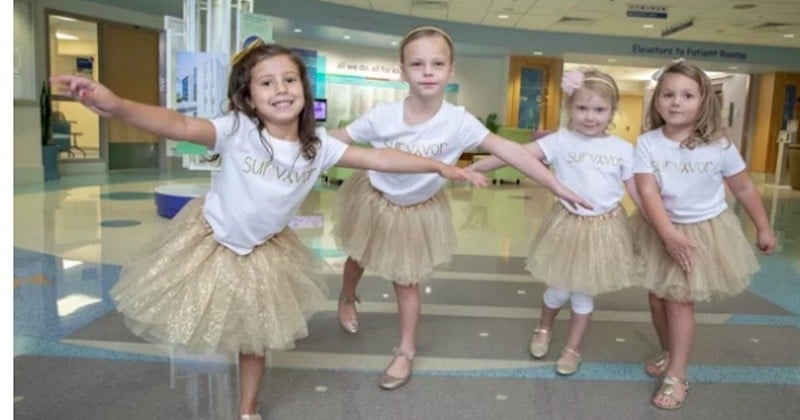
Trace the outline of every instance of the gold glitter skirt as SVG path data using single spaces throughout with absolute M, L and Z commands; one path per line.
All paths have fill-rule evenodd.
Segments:
M 526 268 L 537 281 L 541 281 L 551 286 L 593 295 L 619 290 L 633 285 L 633 239 L 625 210 L 620 207 L 598 216 L 578 216 L 566 210 L 560 202 L 555 202 L 532 243 L 527 261 Z
M 688 273 L 684 272 L 678 263 L 667 253 L 657 232 L 639 215 L 633 217 L 633 227 L 639 255 L 637 269 L 643 286 L 658 296 L 672 300 L 697 302 L 737 295 L 747 288 L 750 277 L 760 269 L 752 246 L 745 237 L 738 218 L 728 209 L 720 215 L 708 220 L 691 224 L 673 224 L 677 229 L 688 237 L 695 246 L 692 271 Z
M 252 251 L 249 255 L 240 256 L 215 241 L 202 213 L 204 196 L 189 202 L 170 223 L 168 229 L 148 245 L 128 264 L 123 267 L 120 279 L 110 292 L 127 325 L 133 333 L 149 341 L 179 346 L 190 352 L 244 353 L 263 355 L 267 349 L 288 349 L 294 347 L 294 341 L 308 335 L 307 320 L 327 296 L 326 285 L 315 269 L 315 260 L 293 231 L 286 229 Z
M 363 267 L 401 285 L 409 285 L 427 281 L 436 266 L 449 262 L 456 247 L 456 239 L 449 202 L 443 190 L 425 202 L 408 206 L 399 206 L 387 200 L 371 185 L 366 172 L 358 172 L 349 178 L 340 188 L 335 209 L 338 222 L 333 231 L 338 246 Z

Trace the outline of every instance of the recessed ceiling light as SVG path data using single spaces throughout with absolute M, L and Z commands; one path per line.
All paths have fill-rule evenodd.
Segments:
M 654 28 L 654 25 L 652 24 L 644 24 L 642 27 L 646 29 L 649 29 Z
M 729 66 L 728 69 L 730 70 L 734 70 L 738 69 L 738 66 Z
M 543 55 L 543 52 L 541 51 L 535 51 L 534 50 L 533 55 L 539 56 Z
M 616 58 L 608 58 L 608 62 L 612 62 L 612 63 L 617 61 Z
M 731 6 L 733 9 L 744 10 L 755 8 L 757 6 L 754 4 L 739 4 Z
M 346 40 L 350 40 L 351 38 L 351 36 L 349 35 L 345 35 L 342 37 Z
M 497 18 L 502 19 L 508 19 L 509 17 L 508 15 L 502 14 L 497 16 L 499 17 Z
M 295 28 L 294 31 L 296 33 L 301 33 L 302 31 L 303 30 L 299 28 Z
M 796 37 L 794 33 L 786 33 L 788 34 L 783 34 L 783 37 L 789 39 Z
M 391 45 L 394 46 L 398 45 L 398 42 L 397 41 L 393 41 L 392 40 Z

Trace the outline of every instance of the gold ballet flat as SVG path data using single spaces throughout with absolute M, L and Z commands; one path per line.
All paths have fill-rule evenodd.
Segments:
M 355 313 L 355 317 L 353 320 L 345 321 L 341 319 L 341 313 L 339 313 L 339 322 L 342 329 L 346 332 L 353 334 L 357 334 L 359 327 L 359 323 L 357 317 L 357 310 Z M 354 305 L 354 311 L 356 310 L 355 305 L 357 303 L 361 304 L 360 299 L 356 294 L 352 297 L 347 297 L 343 295 L 340 295 L 339 302 L 339 308 L 343 304 Z
M 404 377 L 395 377 L 388 374 L 388 367 L 384 372 L 379 381 L 380 388 L 386 390 L 395 390 L 405 385 L 410 379 L 413 366 L 410 366 L 408 374 Z M 395 347 L 392 352 L 395 357 L 404 357 L 410 362 L 412 362 L 414 357 L 414 352 L 408 353 L 396 347 Z
M 581 362 L 581 357 L 578 352 L 570 348 L 565 347 L 560 358 L 556 361 L 556 373 L 563 376 L 568 376 L 577 372 Z
M 549 345 L 551 337 L 551 333 L 549 329 L 543 328 L 536 328 L 532 337 L 531 340 L 529 349 L 530 353 L 533 357 L 538 359 L 546 356 L 549 350 Z

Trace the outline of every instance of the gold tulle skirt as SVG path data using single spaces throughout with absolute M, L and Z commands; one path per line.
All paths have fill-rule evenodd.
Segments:
M 425 202 L 409 206 L 399 206 L 387 200 L 371 185 L 366 172 L 358 172 L 349 178 L 341 187 L 337 196 L 336 215 L 338 222 L 334 229 L 337 245 L 361 266 L 380 275 L 388 280 L 404 285 L 409 285 L 427 281 L 437 265 L 449 262 L 456 247 L 456 235 L 453 227 L 450 206 L 446 196 L 442 190 Z
M 633 253 L 633 239 L 625 210 L 621 206 L 605 214 L 596 216 L 578 216 L 565 209 L 561 203 L 555 202 L 532 243 L 527 261 L 526 268 L 536 280 L 543 282 L 550 286 L 592 295 L 619 290 L 633 285 L 634 262 Z
M 675 224 L 676 228 L 688 237 L 695 246 L 692 271 L 687 274 L 666 251 L 660 237 L 655 230 L 638 215 L 633 218 L 633 224 L 639 256 L 638 269 L 643 286 L 658 296 L 672 300 L 697 302 L 736 295 L 745 290 L 752 275 L 760 269 L 752 246 L 745 237 L 738 218 L 728 209 L 717 217 L 697 223 L 689 224 Z
M 169 228 L 140 252 L 131 262 L 123 267 L 119 281 L 110 292 L 131 331 L 149 341 L 180 346 L 189 352 L 249 353 L 263 355 L 267 349 L 288 349 L 294 347 L 294 341 L 308 335 L 307 320 L 327 296 L 327 286 L 314 267 L 317 261 L 291 230 L 286 229 L 252 251 L 249 255 L 240 256 L 215 241 L 202 213 L 204 197 L 200 197 L 188 203 L 170 223 Z

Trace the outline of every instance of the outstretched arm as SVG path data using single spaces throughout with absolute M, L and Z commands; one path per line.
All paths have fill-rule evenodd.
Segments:
M 389 148 L 376 149 L 356 146 L 349 146 L 336 165 L 359 169 L 368 169 L 383 172 L 412 173 L 430 173 L 437 172 L 443 177 L 454 180 L 469 181 L 478 186 L 485 186 L 489 183 L 484 175 L 446 164 L 440 161 L 419 156 Z
M 216 137 L 216 131 L 212 123 L 208 120 L 190 117 L 166 108 L 139 103 L 121 98 L 100 83 L 84 77 L 68 75 L 59 75 L 50 78 L 51 83 L 57 86 L 60 92 L 65 93 L 77 100 L 100 116 L 117 118 L 145 131 L 149 132 L 161 137 L 190 141 L 213 149 Z
M 670 220 L 662 199 L 659 188 L 654 175 L 649 173 L 635 173 L 635 180 L 638 190 L 641 195 L 642 202 L 646 218 L 657 232 L 670 256 L 679 264 L 684 271 L 688 272 L 692 270 L 693 256 L 695 247 L 684 234 L 677 230 Z
M 491 133 L 489 133 L 480 146 L 522 172 L 527 176 L 539 183 L 559 197 L 573 204 L 573 206 L 579 205 L 588 209 L 592 209 L 591 204 L 575 193 L 561 184 L 555 177 L 533 154 L 529 152 L 519 144 L 503 138 Z
M 482 159 L 468 166 L 467 169 L 474 170 L 480 172 L 486 172 L 509 165 L 508 163 L 495 156 L 491 156 L 484 159 Z M 539 145 L 538 145 L 536 141 L 523 145 L 523 148 L 532 153 L 537 160 L 541 161 L 545 159 L 544 153 Z
M 771 228 L 760 196 L 746 171 L 742 171 L 737 174 L 726 178 L 725 180 L 732 193 L 742 205 L 756 227 L 757 231 L 757 245 L 763 253 L 768 254 L 774 249 L 776 242 L 774 234 Z

